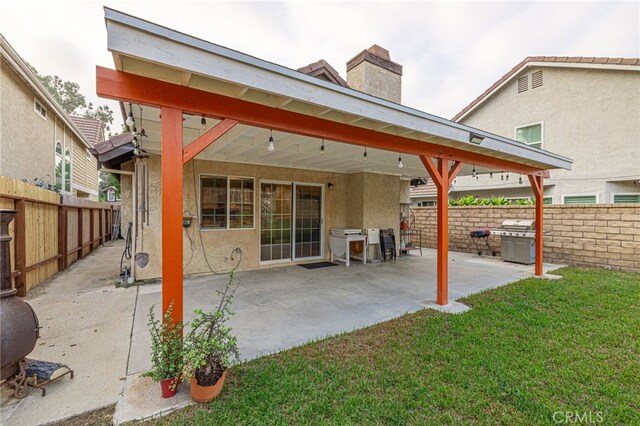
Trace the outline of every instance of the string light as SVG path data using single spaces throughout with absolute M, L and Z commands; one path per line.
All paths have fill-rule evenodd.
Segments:
M 322 141 L 321 149 L 320 147 L 321 155 L 324 155 L 325 151 L 324 138 Z
M 509 172 L 507 172 L 506 177 L 506 181 L 510 180 L 509 179 Z
M 201 130 L 206 130 L 206 118 L 203 116 L 202 115 L 201 122 Z
M 363 161 L 365 161 L 365 163 L 368 159 L 367 151 L 367 147 L 365 145 L 365 148 L 363 156 Z
M 504 172 L 501 172 L 501 180 L 504 181 Z
M 489 176 L 492 180 L 493 177 L 493 173 L 494 172 L 490 171 Z
M 269 142 L 267 148 L 268 151 L 271 152 L 275 151 L 275 147 L 274 140 L 272 134 L 272 128 L 270 131 L 270 135 Z
M 133 117 L 132 109 L 132 105 L 130 102 L 129 107 L 130 105 L 130 110 L 128 114 L 128 116 L 125 122 L 126 125 L 131 128 L 134 124 L 135 123 L 135 119 Z
M 523 180 L 521 175 L 519 178 L 519 184 L 523 184 Z
M 403 161 L 402 163 L 402 159 L 399 153 L 398 162 L 398 168 L 403 168 L 404 166 Z
M 475 164 L 473 167 L 472 173 L 472 177 L 475 177 L 473 178 L 477 177 L 476 169 L 475 168 Z

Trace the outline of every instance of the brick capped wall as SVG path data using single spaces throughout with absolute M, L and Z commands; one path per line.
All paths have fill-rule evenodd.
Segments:
M 582 266 L 609 267 L 614 270 L 640 272 L 640 204 L 591 204 L 589 205 L 553 205 L 545 206 L 544 219 L 544 258 L 545 262 Z M 499 228 L 504 219 L 513 218 L 533 219 L 535 215 L 534 206 L 470 206 L 470 207 L 449 207 L 449 230 L 450 250 L 464 252 L 473 252 L 473 244 L 469 236 L 469 230 L 482 227 Z M 414 228 L 423 230 L 423 246 L 436 248 L 436 207 L 418 207 L 412 209 L 415 219 Z M 500 237 L 490 236 L 490 245 L 500 254 Z

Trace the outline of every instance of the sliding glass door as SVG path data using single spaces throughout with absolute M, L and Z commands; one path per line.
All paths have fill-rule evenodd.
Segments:
M 261 212 L 260 258 L 261 262 L 298 260 L 322 256 L 322 236 L 323 186 L 311 184 L 297 184 L 274 182 L 261 182 L 260 194 Z

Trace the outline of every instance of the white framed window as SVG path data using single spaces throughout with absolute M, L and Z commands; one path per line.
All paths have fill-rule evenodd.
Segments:
M 64 192 L 71 192 L 71 176 L 72 171 L 71 152 L 70 148 L 66 148 L 65 152 L 64 161 Z
M 616 193 L 618 194 L 613 194 L 612 201 L 614 204 L 623 203 L 640 203 L 640 193 Z
M 208 175 L 200 175 L 200 225 L 202 229 L 255 229 L 255 178 Z
M 34 99 L 34 110 L 42 119 L 46 120 L 47 118 L 47 111 L 46 109 L 38 100 Z
M 594 204 L 598 203 L 598 194 L 594 195 L 562 195 L 562 204 Z
M 64 166 L 63 155 L 63 149 L 61 141 L 57 141 L 55 148 L 55 187 L 60 191 L 62 191 L 63 185 Z
M 537 122 L 521 126 L 514 129 L 514 139 L 519 142 L 521 142 L 533 147 L 539 148 L 543 149 L 543 122 Z

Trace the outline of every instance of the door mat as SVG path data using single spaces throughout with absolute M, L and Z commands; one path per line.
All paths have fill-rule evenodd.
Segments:
M 306 269 L 314 269 L 328 267 L 334 266 L 338 266 L 340 265 L 333 263 L 324 261 L 322 262 L 311 263 L 305 264 L 299 264 L 298 266 L 302 267 Z

